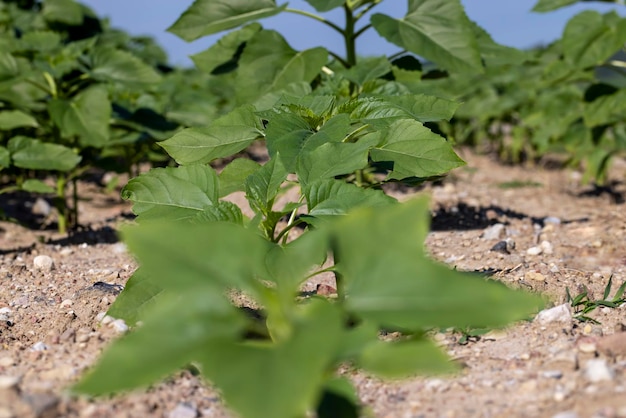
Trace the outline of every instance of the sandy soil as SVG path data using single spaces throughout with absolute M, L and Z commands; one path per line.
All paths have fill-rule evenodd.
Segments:
M 125 331 L 121 323 L 102 321 L 102 317 L 115 298 L 117 288 L 96 283 L 123 285 L 137 265 L 115 237 L 115 230 L 122 222 L 129 222 L 130 206 L 120 201 L 115 191 L 107 194 L 93 184 L 82 184 L 81 221 L 86 227 L 69 237 L 60 236 L 50 229 L 28 229 L 12 223 L 0 223 L 0 417 L 230 417 L 215 391 L 188 372 L 183 372 L 147 390 L 111 399 L 72 399 L 64 392 L 115 338 Z M 442 182 L 418 192 L 433 195 L 433 227 L 426 244 L 434 258 L 462 270 L 481 271 L 512 286 L 535 290 L 549 295 L 555 307 L 565 303 L 566 287 L 575 295 L 587 290 L 592 298 L 599 300 L 611 275 L 615 289 L 626 280 L 626 212 L 624 208 L 626 163 L 618 162 L 612 174 L 613 186 L 604 190 L 580 184 L 580 174 L 574 171 L 500 165 L 485 157 L 464 153 L 469 166 L 455 171 Z M 581 322 L 571 316 L 577 313 L 568 306 L 556 318 L 516 324 L 505 330 L 489 333 L 460 344 L 461 334 L 448 332 L 434 336 L 464 368 L 458 376 L 415 379 L 387 383 L 357 372 L 351 375 L 367 408 L 366 417 L 551 417 L 626 417 L 626 307 L 597 309 L 588 315 L 600 323 Z M 8 214 L 31 214 L 33 202 L 0 197 L 0 204 Z M 36 267 L 35 257 L 45 255 L 53 259 L 55 268 Z M 508 252 L 491 249 L 505 239 L 509 241 Z M 50 222 L 43 215 L 30 220 L 43 227 Z M 414 192 L 392 192 L 404 199 Z

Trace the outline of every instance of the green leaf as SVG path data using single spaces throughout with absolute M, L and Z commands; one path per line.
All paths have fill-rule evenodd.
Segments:
M 220 193 L 220 197 L 223 197 L 237 191 L 245 191 L 245 185 L 244 185 L 246 178 L 258 170 L 262 166 L 258 163 L 246 158 L 237 158 L 231 162 L 223 169 L 219 175 Z
M 72 0 L 46 0 L 43 4 L 43 16 L 47 21 L 64 23 L 70 25 L 79 25 L 83 23 L 83 13 L 80 4 Z
M 345 0 L 305 0 L 319 12 L 326 12 L 341 6 L 344 4 Z
M 8 149 L 2 146 L 0 146 L 0 170 L 4 168 L 8 168 L 10 166 L 11 162 L 10 157 L 10 153 Z
M 354 66 L 347 70 L 340 73 L 349 80 L 362 87 L 366 82 L 378 79 L 392 71 L 391 64 L 386 57 L 382 56 L 383 57 L 367 58 L 360 61 Z
M 358 317 L 371 321 L 381 327 L 404 330 L 420 330 L 436 327 L 498 327 L 534 314 L 542 304 L 541 298 L 524 292 L 511 290 L 501 283 L 490 282 L 477 275 L 454 271 L 431 260 L 425 253 L 423 244 L 429 229 L 428 221 L 429 207 L 427 199 L 421 198 L 398 205 L 391 205 L 381 208 L 364 208 L 327 226 L 334 234 L 341 263 L 337 266 L 345 282 L 347 309 Z
M 128 52 L 105 47 L 101 47 L 92 52 L 91 57 L 92 68 L 91 69 L 91 74 L 93 78 L 99 81 L 106 81 L 123 83 L 131 85 L 142 84 L 153 84 L 161 81 L 161 77 L 152 67 L 145 63 L 135 56 Z
M 503 46 L 495 42 L 489 34 L 482 28 L 474 22 L 470 21 L 473 30 L 476 37 L 480 54 L 487 67 L 493 66 L 512 65 L 519 65 L 531 56 L 527 52 L 519 50 L 515 48 Z
M 82 91 L 70 100 L 60 99 L 52 99 L 48 105 L 48 111 L 53 121 L 59 128 L 64 138 L 78 137 L 81 145 L 85 147 L 91 146 L 99 148 L 105 146 L 109 140 L 109 127 L 111 116 L 111 106 L 106 89 L 99 86 L 94 86 Z
M 277 195 L 283 182 L 286 180 L 288 174 L 280 159 L 281 158 L 273 158 L 262 167 L 246 178 L 244 184 L 246 192 L 246 197 L 250 203 L 253 210 L 258 213 L 262 213 L 266 216 L 272 209 L 274 199 Z
M 371 23 L 378 33 L 390 42 L 427 59 L 450 71 L 482 72 L 482 65 L 477 44 L 470 21 L 465 14 L 463 6 L 459 0 L 410 0 L 407 15 L 401 19 L 395 19 L 383 14 L 374 14 L 371 18 Z
M 420 123 L 413 120 L 401 120 L 392 124 L 390 128 L 385 133 L 380 147 L 371 150 L 371 159 L 376 162 L 393 162 L 393 168 L 387 178 L 398 180 L 412 177 L 425 178 L 444 174 L 453 169 L 465 164 L 463 160 L 456 154 L 451 146 L 445 139 L 434 133 Z
M 306 120 L 300 116 L 292 113 L 281 113 L 272 118 L 267 127 L 266 132 L 266 140 L 268 151 L 271 157 L 276 159 L 279 154 L 283 164 L 288 172 L 293 173 L 296 171 L 297 158 L 306 140 L 313 135 L 313 131 Z
M 17 47 L 18 50 L 23 51 L 35 51 L 45 53 L 53 51 L 57 48 L 61 47 L 61 37 L 59 33 L 48 31 L 35 31 L 25 33 L 19 40 Z
M 17 110 L 11 111 L 0 111 L 0 130 L 11 130 L 20 127 L 35 127 L 39 126 L 37 120 L 32 116 L 21 111 Z
M 554 10 L 580 2 L 582 0 L 539 0 L 535 5 L 531 11 L 538 12 L 546 12 Z
M 315 300 L 302 307 L 293 324 L 293 330 L 289 338 L 274 344 L 262 342 L 258 343 L 220 344 L 212 344 L 200 361 L 203 374 L 220 389 L 226 402 L 245 418 L 289 417 L 305 416 L 313 408 L 321 394 L 320 389 L 332 364 L 334 352 L 342 333 L 341 328 L 342 318 L 338 308 L 324 300 Z
M 216 120 L 207 127 L 199 128 L 188 128 L 176 133 L 172 138 L 158 143 L 180 164 L 198 164 L 207 163 L 218 158 L 230 156 L 244 149 L 254 141 L 262 136 L 260 129 L 260 119 L 254 115 L 253 109 L 249 106 L 245 106 L 236 109 L 228 114 Z
M 281 12 L 287 5 L 278 7 L 274 0 L 195 0 L 193 4 L 189 7 L 167 31 L 172 33 L 189 42 L 204 36 L 235 28 L 249 22 L 272 16 Z
M 19 74 L 19 68 L 16 60 L 14 56 L 7 52 L 0 51 L 0 81 L 14 77 Z
M 184 166 L 152 169 L 148 172 L 130 180 L 122 191 L 122 197 L 133 202 L 133 211 L 142 219 L 153 219 L 161 217 L 178 220 L 192 218 L 196 216 L 208 206 L 216 205 L 218 201 L 218 176 L 210 166 L 204 165 L 190 165 Z
M 247 293 L 252 297 L 256 297 L 261 284 L 256 280 L 257 272 L 264 269 L 264 262 L 270 243 L 253 231 L 231 222 L 174 223 L 163 220 L 143 223 L 136 227 L 123 229 L 123 236 L 131 252 L 137 256 L 143 271 L 155 285 L 167 291 L 171 290 L 178 293 L 195 288 L 209 286 L 211 292 L 221 293 L 228 289 L 236 288 Z
M 624 46 L 626 39 L 626 19 L 620 17 L 614 12 L 602 15 L 595 11 L 588 10 L 580 13 L 569 20 L 564 31 L 561 43 L 566 61 L 577 68 L 585 68 L 602 64 Z
M 150 276 L 144 273 L 142 268 L 138 268 L 133 274 L 127 282 L 124 289 L 116 299 L 107 312 L 107 314 L 115 318 L 122 319 L 129 325 L 133 326 L 139 321 L 145 318 L 147 313 L 152 306 L 158 303 L 159 298 L 163 293 L 163 288 L 155 284 L 153 280 L 150 280 Z
M 317 406 L 316 414 L 317 418 L 334 418 L 338 417 L 345 418 L 358 418 L 362 416 L 361 411 L 361 401 L 352 383 L 346 378 L 334 378 L 325 383 L 324 387 L 324 391 L 321 399 Z
M 144 321 L 143 325 L 114 343 L 99 360 L 95 368 L 86 375 L 73 389 L 78 392 L 99 395 L 146 386 L 196 360 L 206 357 L 206 351 L 214 344 L 223 344 L 229 341 L 236 341 L 246 325 L 246 318 L 221 294 L 209 291 L 205 287 L 199 286 L 188 290 L 164 295 L 159 298 L 159 303 L 152 306 Z
M 434 343 L 426 338 L 414 339 L 394 342 L 376 341 L 364 347 L 358 361 L 358 365 L 367 371 L 382 377 L 393 378 L 405 378 L 420 373 L 448 373 L 458 370 L 447 355 Z
M 216 43 L 206 50 L 200 53 L 192 55 L 190 57 L 198 69 L 211 73 L 214 72 L 224 72 L 227 70 L 232 70 L 236 68 L 239 57 L 246 42 L 262 29 L 261 25 L 255 22 L 228 34 L 223 37 Z
M 21 189 L 27 192 L 34 193 L 40 193 L 44 194 L 49 193 L 54 193 L 55 189 L 51 186 L 47 184 L 40 180 L 34 179 L 27 179 L 21 184 Z
M 302 82 L 311 82 L 319 73 L 322 67 L 326 64 L 328 57 L 328 51 L 321 47 L 300 51 L 293 50 L 280 34 L 274 31 L 265 30 L 256 34 L 248 41 L 245 49 L 241 56 L 236 78 L 237 90 L 237 98 L 239 102 L 250 102 L 269 92 L 282 89 L 293 83 Z
M 82 158 L 71 149 L 58 144 L 46 143 L 34 139 L 23 137 L 13 137 L 9 143 L 9 149 L 13 148 L 11 142 L 20 141 L 19 149 L 12 153 L 13 164 L 17 167 L 36 170 L 44 170 L 69 171 L 76 167 Z
M 242 226 L 244 218 L 240 208 L 233 203 L 226 201 L 221 201 L 214 205 L 205 207 L 204 210 L 191 219 L 192 222 L 216 222 L 218 221 L 231 222 Z
M 347 183 L 341 180 L 329 179 L 322 179 L 324 180 L 313 181 L 303 186 L 303 193 L 306 197 L 309 215 L 316 217 L 344 215 L 352 209 L 361 206 L 375 207 L 388 205 L 397 202 L 393 198 L 386 195 L 380 190 L 361 188 L 353 184 Z
M 365 138 L 355 143 L 329 142 L 301 154 L 298 160 L 297 168 L 296 172 L 301 183 L 303 184 L 320 179 L 332 178 L 340 175 L 352 173 L 357 170 L 365 168 L 368 164 L 368 157 L 369 151 L 378 142 L 376 138 L 370 137 L 370 140 Z
M 602 96 L 590 103 L 586 104 L 584 111 L 584 121 L 586 126 L 590 128 L 603 125 L 615 123 L 624 120 L 624 112 L 626 112 L 626 89 L 621 89 L 612 94 Z
M 419 94 L 415 95 L 372 97 L 361 98 L 347 103 L 339 108 L 339 112 L 349 113 L 352 120 L 370 124 L 380 129 L 386 129 L 395 121 L 402 119 L 414 119 L 420 122 L 430 122 L 444 120 L 450 120 L 459 106 L 459 103 L 434 96 Z

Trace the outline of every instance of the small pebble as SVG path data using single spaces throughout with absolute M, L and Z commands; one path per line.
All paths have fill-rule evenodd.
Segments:
M 60 305 L 62 308 L 66 308 L 71 306 L 73 305 L 73 301 L 69 299 L 66 299 L 62 301 Z
M 566 303 L 552 308 L 546 309 L 538 313 L 536 317 L 536 320 L 541 323 L 564 322 L 571 322 L 572 316 L 570 310 L 569 304 Z
M 4 314 L 9 315 L 13 312 L 12 311 L 10 308 L 6 307 L 2 307 L 1 309 L 0 307 L 0 314 Z
M 41 270 L 39 271 L 47 272 L 51 271 L 54 267 L 54 262 L 52 258 L 46 255 L 40 255 L 35 257 L 33 261 L 33 265 L 36 270 Z
M 9 367 L 14 365 L 15 364 L 15 360 L 11 357 L 4 357 L 0 358 L 0 367 Z
M 0 375 L 0 389 L 8 389 L 16 387 L 19 383 L 21 378 L 14 376 Z
M 174 409 L 169 412 L 168 418 L 194 418 L 198 417 L 198 410 L 194 407 L 188 404 L 184 403 L 179 403 Z
M 72 254 L 73 253 L 73 249 L 71 248 L 64 248 L 58 253 L 62 256 L 67 256 Z
M 556 414 L 551 417 L 553 418 L 579 418 L 579 416 L 573 411 L 565 411 Z
M 543 252 L 542 248 L 538 246 L 534 246 L 527 249 L 526 253 L 529 255 L 534 256 L 539 255 Z
M 553 248 L 552 244 L 548 241 L 545 240 L 540 243 L 540 247 L 543 253 L 547 255 L 549 255 L 553 254 Z
M 557 217 L 550 216 L 543 218 L 543 223 L 546 224 L 560 225 L 561 223 L 561 219 Z
M 604 359 L 592 359 L 588 360 L 585 366 L 585 375 L 589 381 L 594 383 L 602 381 L 610 381 L 614 379 L 614 374 Z
M 129 329 L 128 325 L 127 325 L 123 319 L 116 319 L 109 324 L 109 328 L 110 327 L 116 330 L 117 332 L 122 333 L 127 332 Z
M 32 207 L 31 212 L 35 215 L 37 215 L 45 217 L 49 216 L 51 212 L 51 205 L 44 199 L 40 197 L 36 199 L 36 200 Z
M 481 235 L 481 239 L 490 240 L 502 239 L 505 235 L 506 231 L 505 230 L 505 225 L 501 223 L 497 223 L 490 226 L 485 229 Z
M 48 346 L 44 343 L 41 341 L 39 341 L 31 346 L 31 350 L 34 351 L 43 351 L 48 349 Z
M 506 254 L 510 254 L 513 249 L 514 251 L 515 247 L 515 241 L 509 238 L 506 239 L 501 241 L 500 241 L 493 246 L 490 250 L 496 252 L 501 252 Z
M 545 282 L 545 277 L 541 273 L 534 271 L 528 271 L 524 276 L 526 280 L 531 281 Z
M 561 379 L 563 375 L 563 373 L 559 370 L 547 370 L 542 372 L 542 376 L 546 378 L 553 379 Z

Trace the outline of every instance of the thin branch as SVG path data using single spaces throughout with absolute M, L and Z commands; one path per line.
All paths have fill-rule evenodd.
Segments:
M 402 50 L 398 52 L 393 54 L 388 57 L 388 60 L 391 61 L 394 59 L 399 57 L 408 52 L 407 50 Z
M 287 8 L 283 11 L 304 16 L 308 17 L 323 23 L 332 28 L 338 32 L 342 35 L 344 35 L 344 30 L 337 25 L 330 21 L 316 14 L 297 9 Z
M 366 31 L 372 27 L 372 25 L 370 24 L 368 24 L 366 25 L 354 33 L 354 37 L 355 39 L 357 38 Z
M 383 1 L 381 0 L 376 0 L 375 2 L 371 3 L 364 9 L 355 16 L 355 21 L 357 21 L 361 18 L 371 10 Z
M 349 65 L 347 61 L 343 58 L 337 54 L 331 51 L 328 51 L 329 55 L 330 55 L 335 59 L 341 63 L 343 67 L 348 68 L 349 68 Z

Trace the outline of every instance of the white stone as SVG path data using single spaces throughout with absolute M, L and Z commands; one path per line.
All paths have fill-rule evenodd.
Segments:
M 20 381 L 20 377 L 12 376 L 0 375 L 0 389 L 9 389 L 14 387 L 18 385 Z
M 572 320 L 572 316 L 570 310 L 569 304 L 566 303 L 552 308 L 546 309 L 538 313 L 535 319 L 539 322 L 545 324 L 555 322 L 569 322 Z
M 194 418 L 198 417 L 198 413 L 197 409 L 190 405 L 183 403 L 179 403 L 174 409 L 169 412 L 168 418 Z
M 69 307 L 73 305 L 73 301 L 69 299 L 65 299 L 67 300 L 63 300 L 60 305 L 62 308 L 66 308 Z
M 501 223 L 497 223 L 490 226 L 485 229 L 480 237 L 486 240 L 494 240 L 503 238 L 505 235 L 505 225 Z
M 6 307 L 2 307 L 1 309 L 0 307 L 0 314 L 4 314 L 9 315 L 13 312 L 12 311 L 10 308 Z
M 537 246 L 533 246 L 533 247 L 528 248 L 526 252 L 529 255 L 533 256 L 540 255 L 543 251 L 541 247 Z
M 48 346 L 44 343 L 40 341 L 31 346 L 31 349 L 34 351 L 44 351 L 48 349 Z
M 54 267 L 54 262 L 52 258 L 46 255 L 39 255 L 34 258 L 33 263 L 34 269 L 42 271 L 47 272 L 51 271 Z
M 602 381 L 611 381 L 614 377 L 614 373 L 608 365 L 605 359 L 592 359 L 588 360 L 585 366 L 585 375 L 589 381 L 594 383 Z
M 127 325 L 123 319 L 116 319 L 109 324 L 109 326 L 117 331 L 117 332 L 122 333 L 127 332 L 129 329 L 128 325 Z
M 553 248 L 552 244 L 548 241 L 545 240 L 541 242 L 540 247 L 543 253 L 549 255 L 553 254 Z

